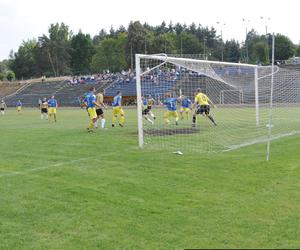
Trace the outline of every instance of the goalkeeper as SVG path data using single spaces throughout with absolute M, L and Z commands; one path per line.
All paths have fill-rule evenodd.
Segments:
M 144 97 L 142 97 L 142 101 L 144 109 L 143 109 L 142 113 L 144 118 L 152 124 L 154 124 L 154 121 L 156 118 L 152 111 L 152 105 L 153 105 L 155 101 L 149 94 L 149 99 L 148 99 Z
M 212 107 L 216 107 L 216 106 L 208 97 L 208 96 L 203 93 L 202 93 L 200 88 L 198 88 L 196 92 L 195 99 L 193 106 L 193 108 L 196 108 L 194 113 L 193 115 L 192 126 L 195 127 L 196 125 L 196 117 L 199 113 L 200 114 L 207 117 L 215 126 L 217 126 L 216 122 L 210 114 L 210 104 L 214 106 Z

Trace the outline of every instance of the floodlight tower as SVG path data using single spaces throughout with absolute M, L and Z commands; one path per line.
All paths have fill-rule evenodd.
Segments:
M 217 24 L 220 26 L 221 34 L 221 44 L 222 42 L 221 47 L 221 61 L 223 61 L 223 53 L 224 55 L 223 50 L 224 50 L 223 43 L 223 26 L 227 25 L 225 24 L 227 23 L 219 22 L 218 20 Z
M 265 30 L 266 34 L 265 32 L 266 44 L 266 50 L 267 58 L 268 62 L 270 62 L 269 53 L 268 36 L 268 23 L 270 22 L 271 18 L 269 17 L 265 17 L 261 16 L 260 18 L 263 22 L 265 26 Z
M 265 33 L 267 37 L 268 31 L 268 23 L 270 22 L 271 18 L 269 17 L 265 17 L 261 16 L 260 19 L 264 22 L 265 26 Z
M 248 26 L 250 22 L 250 20 L 244 18 L 242 19 L 244 24 L 245 24 L 246 37 L 245 38 L 246 54 L 246 63 L 248 63 L 249 58 L 248 47 L 248 43 L 247 39 L 248 33 Z
M 205 36 L 203 39 L 203 45 L 204 49 L 203 47 L 204 51 L 204 59 L 207 60 L 206 49 L 206 42 L 207 40 Z

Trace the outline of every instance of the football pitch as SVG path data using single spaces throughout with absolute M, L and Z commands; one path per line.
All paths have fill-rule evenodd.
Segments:
M 196 248 L 300 248 L 300 135 L 283 138 L 272 142 L 271 161 L 265 162 L 266 143 L 257 144 L 226 152 L 184 152 L 183 156 L 172 154 L 174 141 L 172 135 L 151 137 L 145 149 L 141 150 L 137 145 L 136 110 L 126 110 L 125 128 L 117 127 L 111 128 L 111 109 L 106 110 L 107 130 L 98 129 L 95 133 L 87 133 L 85 129 L 89 119 L 85 110 L 74 108 L 58 109 L 58 120 L 56 124 L 40 119 L 39 109 L 25 109 L 18 115 L 15 109 L 9 109 L 5 116 L 0 116 L 0 249 L 173 249 Z M 221 142 L 217 146 L 223 147 L 222 142 L 231 140 L 234 126 L 232 118 L 222 125 L 222 114 L 224 110 L 220 109 L 214 114 L 219 125 L 214 129 L 207 123 L 206 128 L 211 132 L 175 136 L 185 137 L 187 142 L 196 136 L 213 137 Z M 281 122 L 280 128 L 274 127 L 275 131 L 288 126 L 292 129 L 298 129 L 300 122 L 299 108 L 289 112 L 279 112 L 278 117 L 274 113 L 274 118 Z M 250 131 L 252 136 L 265 135 L 265 131 L 255 131 L 245 127 L 241 126 L 239 133 L 245 136 L 245 131 Z M 285 125 L 286 119 L 279 120 L 285 115 L 293 118 Z M 163 140 L 165 144 L 164 148 L 154 146 Z M 182 122 L 182 126 L 190 127 L 190 122 Z M 232 145 L 242 143 L 236 139 Z

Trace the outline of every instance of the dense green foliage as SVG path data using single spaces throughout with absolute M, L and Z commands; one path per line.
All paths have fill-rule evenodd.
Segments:
M 299 137 L 291 137 L 272 142 L 271 162 L 265 162 L 265 144 L 251 146 L 235 151 L 217 154 L 193 153 L 184 152 L 183 156 L 173 155 L 169 148 L 149 149 L 139 150 L 137 146 L 136 121 L 136 110 L 126 110 L 126 126 L 122 128 L 99 130 L 94 134 L 87 134 L 84 128 L 89 119 L 85 110 L 58 109 L 58 123 L 54 124 L 39 120 L 39 109 L 24 109 L 22 114 L 18 115 L 16 109 L 10 109 L 5 116 L 0 117 L 1 134 L 0 156 L 0 249 L 143 249 L 236 248 L 273 249 L 300 248 L 300 182 L 299 154 L 300 146 Z M 106 110 L 108 124 L 111 119 L 111 110 Z
M 259 35 L 256 31 L 252 30 L 248 32 L 246 41 L 242 43 L 234 40 L 227 41 L 223 41 L 217 33 L 216 29 L 201 26 L 193 23 L 189 26 L 178 23 L 168 25 L 164 22 L 160 25 L 156 26 L 152 26 L 146 23 L 142 24 L 138 21 L 130 22 L 127 28 L 121 26 L 116 30 L 112 27 L 108 32 L 103 29 L 92 39 L 89 34 L 85 34 L 81 31 L 74 35 L 64 23 L 50 25 L 48 35 L 44 34 L 37 39 L 33 39 L 23 42 L 20 46 L 17 52 L 11 54 L 9 62 L 10 69 L 14 71 L 18 79 L 44 75 L 49 76 L 55 76 L 71 74 L 84 74 L 100 72 L 104 70 L 117 71 L 134 67 L 134 55 L 137 53 L 144 53 L 153 54 L 157 53 L 178 54 L 200 54 L 202 58 L 206 58 L 210 60 L 222 60 L 230 62 L 239 62 L 269 64 L 271 56 L 271 34 Z M 293 44 L 289 38 L 280 34 L 276 34 L 276 45 L 275 60 L 286 60 L 295 55 L 299 55 L 299 46 Z
M 91 67 L 92 57 L 95 52 L 94 50 L 94 46 L 91 38 L 89 34 L 84 34 L 80 31 L 77 35 L 74 35 L 71 39 L 71 67 L 73 74 L 87 74 L 91 72 Z
M 6 78 L 8 81 L 12 81 L 15 80 L 15 73 L 12 71 L 7 71 L 6 74 Z
M 96 52 L 92 60 L 92 68 L 93 72 L 97 72 L 105 70 L 109 70 L 113 72 L 117 72 L 128 67 L 126 60 L 126 47 L 127 39 L 125 33 L 121 33 L 115 38 L 106 38 L 99 43 L 96 47 Z
M 11 76 L 15 77 L 15 75 L 13 71 L 9 70 L 10 69 L 10 65 L 11 61 L 7 60 L 2 60 L 4 61 L 0 61 L 0 81 L 7 80 L 9 78 L 11 78 Z

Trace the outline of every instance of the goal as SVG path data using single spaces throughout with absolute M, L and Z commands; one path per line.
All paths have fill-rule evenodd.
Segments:
M 149 148 L 199 152 L 216 152 L 233 150 L 242 147 L 300 133 L 300 72 L 293 69 L 283 68 L 276 66 L 260 66 L 248 64 L 219 62 L 176 57 L 163 54 L 155 55 L 146 55 L 136 54 L 136 79 L 139 146 Z M 189 99 L 193 104 L 196 91 L 204 93 L 211 101 L 209 114 L 200 108 L 191 104 L 188 109 L 183 107 L 183 99 Z M 151 112 L 147 114 L 147 102 L 152 98 Z M 209 116 L 213 118 L 218 126 L 214 125 Z M 193 115 L 197 118 L 193 126 Z M 170 108 L 170 99 L 174 108 Z
M 241 90 L 221 90 L 220 93 L 220 104 L 224 105 L 225 104 L 242 104 L 243 102 L 243 91 Z

